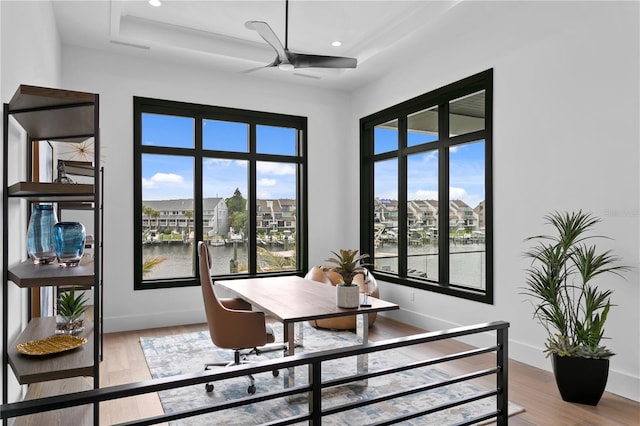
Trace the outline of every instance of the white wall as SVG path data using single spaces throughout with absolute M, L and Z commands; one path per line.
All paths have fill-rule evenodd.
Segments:
M 524 238 L 544 230 L 542 216 L 553 210 L 587 210 L 603 218 L 599 231 L 615 240 L 601 243 L 601 248 L 613 248 L 634 270 L 626 275 L 626 280 L 610 277 L 600 285 L 616 289 L 605 334 L 612 339 L 605 342 L 617 355 L 611 359 L 611 368 L 607 390 L 640 401 L 640 319 L 639 314 L 640 296 L 638 275 L 640 219 L 639 133 L 639 8 L 637 2 L 612 3 L 606 2 L 533 3 L 517 2 L 464 3 L 453 9 L 446 19 L 428 31 L 407 56 L 415 58 L 384 78 L 354 93 L 351 132 L 356 136 L 358 120 L 371 113 L 486 69 L 494 68 L 494 272 L 495 304 L 487 305 L 383 283 L 381 293 L 402 305 L 397 318 L 434 330 L 495 320 L 510 321 L 510 357 L 549 370 L 551 364 L 542 354 L 545 337 L 542 327 L 532 321 L 532 309 L 520 292 L 525 280 Z M 468 26 L 469 31 L 460 31 L 460 25 Z M 415 302 L 409 300 L 414 290 Z
M 0 97 L 3 103 L 9 101 L 20 84 L 25 84 L 58 87 L 60 83 L 61 63 L 61 47 L 52 7 L 49 2 L 32 2 L 0 1 Z M 26 143 L 21 144 L 25 139 L 25 134 L 15 122 L 9 121 L 9 136 L 12 156 L 9 171 L 9 178 L 12 183 L 24 178 L 26 163 Z M 1 326 L 8 328 L 9 340 L 13 339 L 26 323 L 26 309 L 27 291 L 10 284 L 8 288 L 10 312 L 10 322 Z M 12 226 L 17 226 L 19 232 L 11 233 L 9 264 L 26 259 L 26 248 L 25 239 L 17 236 L 22 235 L 26 236 L 26 220 L 23 214 L 25 208 L 24 204 L 17 206 L 16 201 L 11 204 L 16 206 L 10 214 Z M 8 400 L 17 400 L 22 390 L 11 374 L 10 376 Z
M 51 3 L 47 1 L 9 1 L 3 0 L 0 4 L 2 11 L 2 31 L 1 58 L 2 73 L 1 90 L 3 102 L 8 102 L 20 84 L 37 85 L 47 87 L 56 87 L 60 84 L 61 68 L 61 45 Z
M 200 287 L 137 291 L 133 290 L 133 127 L 133 96 L 140 96 L 304 116 L 308 117 L 309 169 L 309 215 L 310 263 L 318 263 L 337 247 L 358 244 L 357 226 L 351 227 L 357 220 L 357 212 L 352 205 L 358 201 L 341 191 L 344 171 L 356 166 L 339 155 L 345 145 L 358 145 L 349 139 L 348 113 L 350 106 L 349 97 L 342 93 L 294 86 L 296 77 L 292 75 L 292 84 L 283 84 L 244 74 L 217 74 L 213 71 L 147 60 L 140 57 L 115 55 L 82 48 L 64 47 L 63 52 L 63 86 L 75 90 L 100 93 L 100 112 L 102 159 L 105 171 L 104 212 L 104 309 L 105 331 L 128 330 L 205 321 Z
M 2 42 L 0 95 L 6 103 L 20 82 L 96 92 L 101 94 L 101 125 L 106 173 L 105 208 L 105 323 L 107 331 L 122 330 L 203 321 L 199 288 L 133 292 L 132 198 L 132 99 L 133 95 L 309 116 L 309 154 L 310 264 L 321 262 L 336 247 L 358 246 L 358 167 L 352 159 L 358 157 L 358 120 L 363 116 L 483 70 L 494 67 L 494 109 L 495 305 L 489 306 L 418 290 L 412 303 L 408 289 L 382 282 L 383 296 L 402 304 L 400 318 L 432 330 L 499 319 L 510 321 L 511 357 L 548 369 L 549 363 L 542 354 L 544 335 L 518 291 L 524 280 L 523 238 L 543 230 L 541 216 L 553 209 L 587 209 L 605 218 L 600 231 L 616 239 L 610 246 L 636 269 L 623 280 L 613 279 L 604 284 L 615 288 L 615 307 L 611 313 L 606 334 L 612 338 L 609 345 L 617 354 L 612 360 L 608 390 L 640 401 L 638 360 L 640 333 L 638 274 L 640 227 L 638 97 L 638 4 L 632 1 L 618 4 L 585 2 L 527 4 L 523 2 L 461 3 L 435 28 L 428 29 L 413 49 L 406 52 L 407 61 L 386 77 L 350 95 L 276 83 L 245 75 L 232 75 L 75 48 L 63 48 L 61 82 L 59 66 L 59 43 L 53 31 L 50 4 L 0 1 Z M 460 32 L 460 24 L 473 30 Z

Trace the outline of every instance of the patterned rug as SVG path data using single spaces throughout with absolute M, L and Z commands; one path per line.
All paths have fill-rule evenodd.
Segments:
M 232 351 L 218 349 L 213 345 L 207 331 L 202 331 L 156 338 L 141 338 L 140 342 L 152 377 L 156 378 L 202 371 L 205 362 L 227 361 L 233 359 Z M 483 388 L 470 383 L 461 383 L 419 394 L 361 408 L 323 418 L 323 425 L 362 425 L 374 423 L 414 411 L 419 408 L 436 406 L 472 395 Z M 451 376 L 445 372 L 433 366 L 370 379 L 367 386 L 355 384 L 328 389 L 323 392 L 323 409 L 367 397 L 382 395 L 391 391 L 444 380 Z M 248 406 L 174 422 L 173 425 L 255 425 L 307 412 L 307 401 L 300 397 L 299 400 L 275 400 L 253 404 Z M 213 403 L 247 396 L 248 379 L 244 377 L 215 382 L 215 390 L 208 394 L 202 385 L 193 386 L 158 392 L 165 413 L 169 413 L 203 406 Z M 496 410 L 495 396 L 403 423 L 407 425 L 450 425 Z M 304 324 L 304 348 L 300 348 L 300 352 L 310 352 L 358 344 L 353 332 L 317 330 Z M 396 350 L 392 353 L 379 352 L 369 355 L 369 371 L 406 364 L 414 360 Z M 323 379 L 355 373 L 356 363 L 354 358 L 333 361 L 323 364 Z M 256 376 L 257 395 L 261 392 L 282 389 L 284 371 L 277 379 L 268 373 Z M 301 367 L 296 370 L 296 384 L 306 383 L 307 374 L 306 367 Z M 255 359 L 281 357 L 281 351 L 263 353 Z M 509 415 L 517 414 L 525 409 L 509 402 Z M 282 328 L 280 324 L 273 324 L 278 341 L 282 341 Z

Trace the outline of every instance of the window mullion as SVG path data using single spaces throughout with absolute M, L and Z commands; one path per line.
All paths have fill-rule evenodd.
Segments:
M 408 181 L 407 172 L 407 155 L 406 151 L 407 145 L 407 117 L 403 116 L 398 119 L 398 186 L 398 274 L 402 277 L 407 277 L 408 251 L 407 237 L 408 233 L 407 225 L 408 217 L 408 210 L 407 205 L 408 201 L 407 186 Z
M 450 245 L 449 238 L 449 153 L 449 103 L 444 103 L 438 106 L 440 113 L 438 117 L 439 139 L 441 141 L 438 155 L 439 163 L 438 169 L 439 173 L 438 179 L 439 181 L 438 196 L 439 200 L 438 207 L 438 213 L 439 217 L 438 224 L 438 253 L 439 273 L 438 280 L 440 285 L 449 286 L 449 249 Z
M 194 145 L 195 149 L 194 164 L 194 222 L 195 226 L 194 233 L 194 241 L 199 240 L 203 238 L 203 216 L 204 218 L 203 206 L 203 129 L 202 131 L 203 123 L 202 117 L 195 117 L 195 141 Z M 199 269 L 197 266 L 197 244 L 193 244 L 193 260 L 192 264 L 194 268 L 195 277 L 199 277 Z
M 249 274 L 254 276 L 257 272 L 257 246 L 256 242 L 257 230 L 257 226 L 256 222 L 257 214 L 256 210 L 257 200 L 256 192 L 257 190 L 257 166 L 256 143 L 256 123 L 251 123 L 249 127 L 249 170 L 248 183 L 249 193 L 247 197 L 248 231 L 249 234 L 247 243 L 249 252 L 248 263 Z

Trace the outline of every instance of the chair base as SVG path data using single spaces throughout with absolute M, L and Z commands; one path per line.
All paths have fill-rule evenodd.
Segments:
M 246 359 L 247 355 L 254 353 L 259 356 L 261 353 L 285 349 L 285 344 L 270 344 L 260 348 L 254 348 L 250 350 L 246 350 L 242 352 L 239 350 L 234 350 L 234 361 L 224 362 L 205 363 L 204 368 L 205 372 L 213 367 L 228 367 L 236 365 L 247 364 L 252 363 L 256 361 L 250 361 Z M 248 375 L 250 382 L 250 384 L 247 389 L 248 394 L 253 395 L 256 391 L 255 380 L 253 375 Z M 205 389 L 208 394 L 214 390 L 214 385 L 211 383 L 205 383 Z M 277 370 L 272 370 L 273 377 L 279 377 L 279 371 Z M 242 355 L 243 359 L 240 358 Z

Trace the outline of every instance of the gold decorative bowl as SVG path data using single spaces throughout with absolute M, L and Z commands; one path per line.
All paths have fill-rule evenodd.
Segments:
M 69 335 L 55 335 L 48 338 L 21 343 L 16 345 L 16 350 L 20 353 L 27 355 L 38 356 L 48 355 L 63 352 L 77 348 L 87 343 L 87 339 L 85 338 Z

